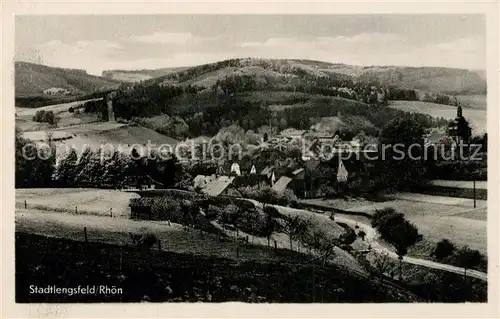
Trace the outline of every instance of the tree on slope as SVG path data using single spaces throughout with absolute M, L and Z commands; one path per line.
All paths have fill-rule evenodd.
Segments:
M 373 217 L 372 224 L 379 232 L 382 238 L 392 244 L 396 249 L 399 261 L 400 279 L 402 279 L 402 262 L 403 258 L 407 253 L 409 248 L 419 241 L 423 237 L 418 233 L 418 229 L 412 224 L 405 219 L 403 214 L 397 212 L 391 208 L 385 208 L 387 209 L 380 210 L 375 213 Z
M 467 273 L 467 269 L 471 269 L 476 267 L 484 262 L 484 256 L 477 250 L 473 250 L 466 246 L 464 246 L 455 253 L 454 257 L 456 264 L 464 269 L 464 276 L 466 279 Z
M 435 248 L 432 254 L 435 257 L 439 260 L 441 260 L 453 254 L 455 250 L 455 245 L 448 240 L 444 239 L 437 243 Z
M 393 244 L 396 249 L 399 261 L 400 278 L 402 281 L 402 263 L 403 257 L 408 253 L 408 248 L 412 246 L 420 240 L 421 238 L 416 227 L 407 221 L 405 220 L 404 222 L 390 229 L 390 234 L 386 235 L 389 241 Z

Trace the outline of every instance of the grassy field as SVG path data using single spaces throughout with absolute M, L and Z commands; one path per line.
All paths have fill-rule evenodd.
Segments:
M 57 119 L 57 127 L 62 128 L 70 126 L 94 122 L 98 121 L 99 119 L 97 115 L 93 113 L 81 113 L 77 114 L 68 112 L 69 108 L 80 105 L 88 101 L 97 100 L 99 99 L 88 100 L 52 105 L 36 108 L 32 108 L 16 107 L 15 109 L 16 117 L 15 118 L 16 128 L 24 132 L 48 130 L 55 128 L 46 123 L 41 123 L 31 120 L 36 113 L 41 110 L 54 112 Z
M 456 117 L 456 107 L 452 106 L 425 102 L 413 101 L 392 101 L 389 106 L 393 108 L 410 112 L 414 112 L 428 114 L 434 117 L 441 117 L 452 120 Z M 471 126 L 473 135 L 479 135 L 485 133 L 487 129 L 486 108 L 482 109 L 476 108 L 463 108 L 463 115 L 469 122 Z
M 214 234 L 201 233 L 193 229 L 185 230 L 181 225 L 164 222 L 142 221 L 120 218 L 116 218 L 86 215 L 73 215 L 48 211 L 16 209 L 16 231 L 55 238 L 64 238 L 79 241 L 84 241 L 84 227 L 86 227 L 89 242 L 122 245 L 134 245 L 130 234 L 140 234 L 151 233 L 155 235 L 161 243 L 161 249 L 165 251 L 198 255 L 212 256 L 220 258 L 236 258 L 238 253 L 238 259 L 280 260 L 284 255 L 287 260 L 293 260 L 295 255 L 301 258 L 303 255 L 287 250 L 280 250 L 254 245 L 243 245 L 238 241 L 220 238 Z
M 143 152 L 147 151 L 146 145 L 151 142 L 151 148 L 166 144 L 173 146 L 179 142 L 168 136 L 160 134 L 153 130 L 144 127 L 119 123 L 99 122 L 97 123 L 84 123 L 69 127 L 62 127 L 48 130 L 47 126 L 39 126 L 36 131 L 23 132 L 23 136 L 33 141 L 46 141 L 47 137 L 47 133 L 51 134 L 54 141 L 56 141 L 57 150 L 65 151 L 69 148 L 75 148 L 79 153 L 88 147 L 95 150 L 101 148 L 111 149 L 110 145 L 114 146 L 116 150 L 120 150 L 124 152 L 129 152 L 134 144 L 144 145 Z
M 112 243 L 129 241 L 127 231 L 134 232 L 153 231 L 167 246 L 174 242 L 173 251 L 191 253 L 210 253 L 224 256 L 235 255 L 237 244 L 232 243 L 222 243 L 210 237 L 202 236 L 195 231 L 190 235 L 182 231 L 180 226 L 172 230 L 166 226 L 166 222 L 158 223 L 147 221 L 135 221 L 115 217 L 130 217 L 129 199 L 139 196 L 134 193 L 111 190 L 81 189 L 17 189 L 16 194 L 16 206 L 18 213 L 16 219 L 17 230 L 43 235 L 48 233 L 57 237 L 82 239 L 82 227 L 87 227 L 90 240 Z M 293 216 L 298 215 L 312 222 L 313 230 L 320 230 L 336 238 L 344 233 L 344 229 L 326 217 L 306 211 L 287 209 L 282 213 L 287 216 Z M 273 248 L 276 241 L 276 248 L 289 250 L 290 246 L 289 237 L 282 233 L 275 233 L 270 238 L 270 242 L 265 238 L 249 235 L 249 243 L 267 248 L 269 243 Z M 340 249 L 336 249 L 331 261 L 340 266 L 362 273 L 363 269 L 351 255 Z M 305 247 L 294 239 L 293 249 L 305 252 Z M 240 231 L 239 237 L 244 238 L 246 234 Z M 113 219 L 110 209 L 112 207 Z M 235 237 L 233 233 L 228 235 Z M 25 210 L 25 200 L 27 207 Z M 107 216 L 102 218 L 97 216 Z
M 73 127 L 58 129 L 57 132 L 67 132 L 75 135 L 77 139 L 73 139 L 64 141 L 65 144 L 79 146 L 82 144 L 87 144 L 92 147 L 98 147 L 105 144 L 120 145 L 125 148 L 135 144 L 146 145 L 148 142 L 157 146 L 164 144 L 174 145 L 178 143 L 178 141 L 168 136 L 156 132 L 156 131 L 143 127 L 135 125 L 130 125 L 118 123 L 113 123 L 104 122 L 100 123 L 93 123 L 85 124 Z
M 318 302 L 412 302 L 424 300 L 405 290 L 353 275 L 341 269 L 328 265 L 324 267 L 300 258 L 294 260 L 287 256 L 286 262 L 267 262 L 252 260 L 245 261 L 153 250 L 145 251 L 130 247 L 97 243 L 86 244 L 69 240 L 44 237 L 17 232 L 16 237 L 16 302 L 74 302 L 78 301 L 109 302 L 123 301 L 127 302 L 148 301 L 179 302 L 225 302 L 229 301 L 250 302 L 285 302 L 289 303 Z M 49 284 L 64 287 L 68 286 L 68 282 L 72 286 L 102 285 L 113 286 L 124 289 L 122 295 L 29 295 L 29 285 L 45 286 Z
M 75 213 L 75 206 L 77 214 L 104 215 L 111 215 L 110 209 L 112 209 L 113 216 L 119 216 L 130 217 L 129 199 L 139 197 L 136 193 L 128 193 L 115 190 L 109 190 L 72 188 L 67 188 L 45 189 L 41 188 L 39 189 L 16 189 L 16 207 L 20 208 L 24 208 L 25 200 L 28 209 L 41 209 L 51 211 L 60 212 Z
M 448 187 L 444 186 L 428 185 L 413 190 L 417 191 L 422 194 L 429 195 L 437 197 L 456 198 L 465 199 L 465 201 L 461 200 L 459 201 L 467 203 L 472 203 L 473 207 L 473 199 L 476 198 L 476 201 L 480 201 L 482 203 L 487 201 L 488 192 L 486 188 L 476 188 L 475 190 L 472 188 Z
M 46 106 L 37 108 L 28 108 L 16 107 L 15 111 L 17 116 L 21 118 L 29 117 L 30 118 L 36 114 L 36 112 L 43 110 L 46 111 L 52 111 L 56 115 L 60 113 L 66 112 L 72 107 L 78 106 L 83 104 L 89 101 L 94 101 L 101 100 L 101 98 L 92 99 L 88 100 L 72 102 L 53 105 Z
M 164 144 L 168 144 L 175 145 L 178 141 L 165 135 L 156 132 L 156 131 L 143 127 L 130 125 L 132 126 L 124 126 L 117 129 L 106 130 L 96 134 L 92 135 L 87 135 L 104 142 L 112 143 L 129 144 L 147 144 L 148 142 L 159 145 Z
M 55 131 L 62 131 L 69 132 L 75 134 L 81 134 L 98 133 L 114 129 L 118 129 L 122 127 L 127 126 L 127 124 L 119 123 L 103 122 L 98 123 L 84 123 L 81 125 L 70 127 L 63 127 L 55 129 Z
M 462 106 L 467 107 L 481 109 L 486 109 L 487 105 L 487 96 L 485 95 L 457 95 L 456 97 L 458 98 Z
M 359 211 L 373 213 L 377 209 L 389 207 L 393 208 L 397 211 L 405 214 L 408 220 L 416 225 L 420 233 L 424 235 L 424 238 L 434 243 L 439 241 L 444 238 L 448 239 L 458 245 L 467 245 L 473 249 L 477 249 L 483 253 L 487 253 L 487 241 L 485 213 L 487 212 L 485 208 L 474 209 L 469 207 L 459 207 L 451 205 L 410 201 L 411 200 L 394 200 L 385 202 L 350 208 L 351 211 Z
M 473 188 L 473 182 L 471 181 L 464 181 L 444 180 L 434 180 L 430 183 L 435 186 L 440 186 L 447 187 L 471 189 Z M 487 189 L 487 181 L 476 181 L 475 185 L 476 189 Z
M 57 115 L 57 126 L 52 126 L 47 123 L 42 123 L 33 121 L 30 119 L 24 119 L 16 118 L 15 121 L 16 128 L 20 131 L 30 133 L 34 131 L 46 131 L 50 130 L 53 132 L 57 132 L 58 129 L 72 127 L 89 123 L 94 123 L 102 120 L 94 113 L 83 113 L 77 114 L 66 112 L 64 112 Z

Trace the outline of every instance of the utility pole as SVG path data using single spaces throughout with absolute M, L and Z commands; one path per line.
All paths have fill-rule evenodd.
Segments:
M 476 208 L 476 183 L 474 179 L 473 182 L 473 194 L 474 204 L 474 208 Z

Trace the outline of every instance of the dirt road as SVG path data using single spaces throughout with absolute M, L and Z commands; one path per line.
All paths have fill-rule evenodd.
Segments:
M 335 215 L 335 221 L 342 222 L 354 226 L 356 225 L 363 230 L 366 234 L 366 239 L 371 242 L 372 249 L 380 252 L 384 252 L 388 254 L 391 258 L 398 259 L 398 257 L 395 252 L 380 244 L 377 240 L 379 236 L 377 231 L 369 225 L 349 218 L 339 216 Z M 460 274 L 464 274 L 465 269 L 460 267 L 440 263 L 428 260 L 404 256 L 402 261 L 412 264 L 424 266 L 429 268 L 438 269 L 454 273 Z M 487 274 L 476 270 L 471 270 L 467 269 L 467 275 L 481 280 L 487 281 Z

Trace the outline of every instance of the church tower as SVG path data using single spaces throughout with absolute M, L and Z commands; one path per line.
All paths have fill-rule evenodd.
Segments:
M 462 106 L 461 108 L 460 104 L 459 102 L 457 109 L 457 118 L 461 118 L 463 117 L 462 112 Z

